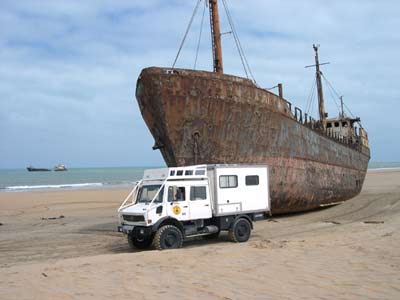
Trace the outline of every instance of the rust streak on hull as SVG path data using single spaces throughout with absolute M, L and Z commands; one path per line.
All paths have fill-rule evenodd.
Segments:
M 184 70 L 171 70 L 160 68 L 148 68 L 143 70 L 138 80 L 136 95 L 142 115 L 156 142 L 168 166 L 179 166 L 196 164 L 231 163 L 264 163 L 270 165 L 270 185 L 272 209 L 273 213 L 283 213 L 310 210 L 328 204 L 347 200 L 357 195 L 361 190 L 370 156 L 369 148 L 362 145 L 352 146 L 341 143 L 304 124 L 296 121 L 286 101 L 274 94 L 257 87 L 249 80 L 233 76 L 202 71 Z

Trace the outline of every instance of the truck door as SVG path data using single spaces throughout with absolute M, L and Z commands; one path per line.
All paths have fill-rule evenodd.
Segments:
M 189 212 L 188 187 L 184 185 L 179 185 L 175 186 L 168 186 L 167 211 L 167 215 L 181 221 L 188 220 L 189 218 Z
M 212 214 L 211 210 L 211 206 L 208 187 L 207 185 L 191 185 L 190 188 L 189 215 L 191 220 L 200 219 L 206 219 L 211 218 Z
M 241 202 L 243 195 L 240 194 L 244 193 L 238 187 L 238 180 L 237 171 L 232 168 L 225 168 L 219 170 L 218 181 L 217 180 L 218 187 L 217 191 L 218 209 L 217 213 L 222 214 L 233 214 L 242 211 L 242 207 Z

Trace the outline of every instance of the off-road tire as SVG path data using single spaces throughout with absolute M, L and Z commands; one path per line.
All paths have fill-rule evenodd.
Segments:
M 131 249 L 146 249 L 150 247 L 153 241 L 153 237 L 145 238 L 141 239 L 135 238 L 130 235 L 127 236 L 128 242 L 128 243 Z
M 233 224 L 228 234 L 231 241 L 238 243 L 245 242 L 250 238 L 251 232 L 251 225 L 250 223 L 247 219 L 243 218 L 238 218 Z
M 153 244 L 156 250 L 172 249 L 181 248 L 183 243 L 183 235 L 182 233 L 176 226 L 172 225 L 166 225 L 159 228 L 154 237 Z

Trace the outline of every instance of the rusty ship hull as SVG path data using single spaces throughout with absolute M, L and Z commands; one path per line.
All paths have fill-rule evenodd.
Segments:
M 275 94 L 257 87 L 250 80 L 229 75 L 203 71 L 151 67 L 143 70 L 137 82 L 136 97 L 143 117 L 155 140 L 155 148 L 160 150 L 168 167 L 201 164 L 245 163 L 266 164 L 270 167 L 270 199 L 273 213 L 284 213 L 305 211 L 347 200 L 360 193 L 366 173 L 370 155 L 369 148 L 361 144 L 355 145 L 336 140 L 322 133 L 311 121 L 301 120 L 293 112 L 289 102 Z

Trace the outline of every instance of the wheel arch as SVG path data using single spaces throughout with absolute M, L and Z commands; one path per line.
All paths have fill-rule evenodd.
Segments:
M 173 225 L 177 227 L 182 233 L 184 236 L 184 229 L 182 224 L 181 223 L 181 222 L 174 218 L 170 217 L 164 217 L 156 222 L 153 226 L 152 228 L 153 232 L 155 232 L 161 227 L 165 225 Z
M 233 225 L 237 220 L 242 219 L 247 219 L 245 220 L 249 221 L 252 231 L 253 229 L 253 222 L 250 216 L 245 214 L 241 215 L 237 215 L 233 221 L 230 227 L 231 229 Z

